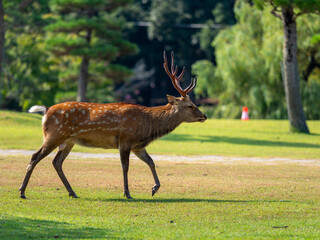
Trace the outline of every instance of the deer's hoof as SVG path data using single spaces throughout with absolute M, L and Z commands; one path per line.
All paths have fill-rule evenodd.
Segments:
M 74 193 L 69 193 L 69 197 L 76 198 L 80 198 Z
M 133 199 L 130 194 L 126 194 L 125 192 L 124 197 L 126 197 L 126 199 Z
M 128 199 L 133 199 L 131 196 L 129 191 L 127 190 L 125 190 L 124 193 L 124 197 L 126 197 Z
M 160 188 L 160 184 L 157 185 L 157 184 L 153 186 L 152 191 L 152 196 L 154 196 L 154 195 L 158 190 Z
M 20 195 L 20 198 L 25 199 L 26 199 L 26 196 L 24 195 Z

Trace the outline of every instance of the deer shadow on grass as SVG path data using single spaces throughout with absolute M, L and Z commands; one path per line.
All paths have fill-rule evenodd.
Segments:
M 281 201 L 273 200 L 243 200 L 221 199 L 215 199 L 193 198 L 159 198 L 161 199 L 154 198 L 150 199 L 144 198 L 135 198 L 131 199 L 119 198 L 84 198 L 85 200 L 92 201 L 113 202 L 142 203 L 274 203 L 279 202 Z M 293 201 L 286 200 L 282 200 L 281 203 L 284 202 L 291 202 Z
M 253 139 L 240 137 L 215 136 L 201 135 L 196 138 L 192 135 L 184 134 L 171 134 L 161 139 L 163 140 L 170 141 L 179 141 L 177 142 L 186 141 L 191 141 L 203 143 L 217 143 L 221 142 L 234 144 L 245 145 L 259 146 L 282 147 L 286 147 L 307 148 L 320 148 L 320 144 L 307 143 L 299 142 L 289 142 L 277 140 L 274 141 L 262 140 Z M 311 134 L 315 136 L 320 136 L 320 134 Z
M 45 238 L 80 239 L 116 239 L 116 237 L 112 235 L 111 231 L 107 229 L 96 228 L 90 227 L 80 227 L 69 223 L 54 221 L 43 220 L 8 216 L 4 215 L 0 220 L 0 225 L 1 239 L 40 239 Z

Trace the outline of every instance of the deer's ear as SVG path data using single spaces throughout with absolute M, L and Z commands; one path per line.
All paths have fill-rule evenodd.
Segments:
M 167 99 L 170 104 L 175 105 L 177 104 L 179 100 L 175 97 L 170 95 L 167 95 Z

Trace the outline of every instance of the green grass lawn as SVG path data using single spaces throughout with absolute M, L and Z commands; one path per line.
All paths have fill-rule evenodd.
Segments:
M 69 197 L 48 158 L 42 161 L 35 170 L 26 192 L 27 200 L 19 199 L 18 189 L 24 176 L 28 157 L 10 156 L 12 157 L 0 157 L 0 239 L 122 239 L 320 239 L 320 191 L 319 187 L 320 165 L 306 165 L 284 164 L 271 165 L 257 164 L 185 163 L 178 163 L 162 161 L 157 163 L 157 169 L 162 186 L 155 196 L 151 198 L 152 177 L 148 167 L 139 160 L 132 161 L 129 173 L 129 184 L 134 200 L 126 200 L 122 195 L 122 172 L 119 160 L 104 161 L 95 159 L 79 160 L 68 159 L 64 164 L 65 173 L 80 199 L 73 199 Z
M 238 120 L 209 120 L 204 123 L 185 123 L 180 126 L 172 133 L 154 142 L 148 147 L 148 151 L 152 154 L 197 155 L 212 155 L 253 157 L 281 157 L 299 159 L 320 159 L 320 121 L 308 121 L 308 125 L 312 134 L 308 135 L 304 134 L 297 134 L 289 133 L 289 125 L 287 120 L 252 120 L 245 122 Z M 33 114 L 0 111 L 0 149 L 32 149 L 37 150 L 40 146 L 42 142 L 41 116 Z M 94 149 L 79 147 L 75 147 L 74 151 L 93 152 L 106 152 L 102 149 Z
M 26 192 L 26 200 L 20 199 L 18 189 L 23 179 L 30 157 L 24 156 L 0 156 L 0 239 L 177 239 L 320 239 L 320 189 L 319 185 L 320 173 L 319 161 L 296 164 L 272 164 L 241 162 L 231 164 L 190 162 L 172 162 L 162 161 L 156 162 L 157 170 L 161 183 L 161 188 L 155 196 L 151 197 L 153 178 L 147 165 L 138 160 L 132 160 L 129 173 L 129 186 L 134 200 L 123 199 L 123 184 L 120 160 L 78 159 L 67 159 L 64 164 L 64 170 L 79 199 L 70 199 L 51 163 L 52 158 L 48 157 L 41 161 L 35 169 Z M 156 141 L 148 147 L 150 153 L 167 154 L 205 155 L 209 154 L 227 156 L 283 157 L 298 159 L 320 159 L 320 121 L 308 121 L 312 135 L 288 133 L 288 122 L 271 120 L 251 120 L 247 122 L 236 120 L 209 120 L 205 123 L 183 124 L 171 134 Z M 42 141 L 41 116 L 32 114 L 0 111 L 0 149 L 38 149 Z M 77 147 L 75 151 L 106 152 L 103 150 Z

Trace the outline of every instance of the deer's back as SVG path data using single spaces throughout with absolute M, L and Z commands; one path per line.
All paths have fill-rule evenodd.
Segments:
M 43 124 L 44 136 L 47 137 L 58 138 L 74 142 L 74 143 L 90 147 L 113 148 L 118 148 L 119 141 L 128 141 L 134 143 L 135 140 L 141 144 L 148 134 L 147 126 L 149 121 L 148 116 L 145 111 L 146 107 L 125 103 L 98 104 L 92 103 L 66 102 L 50 107 L 44 117 Z

